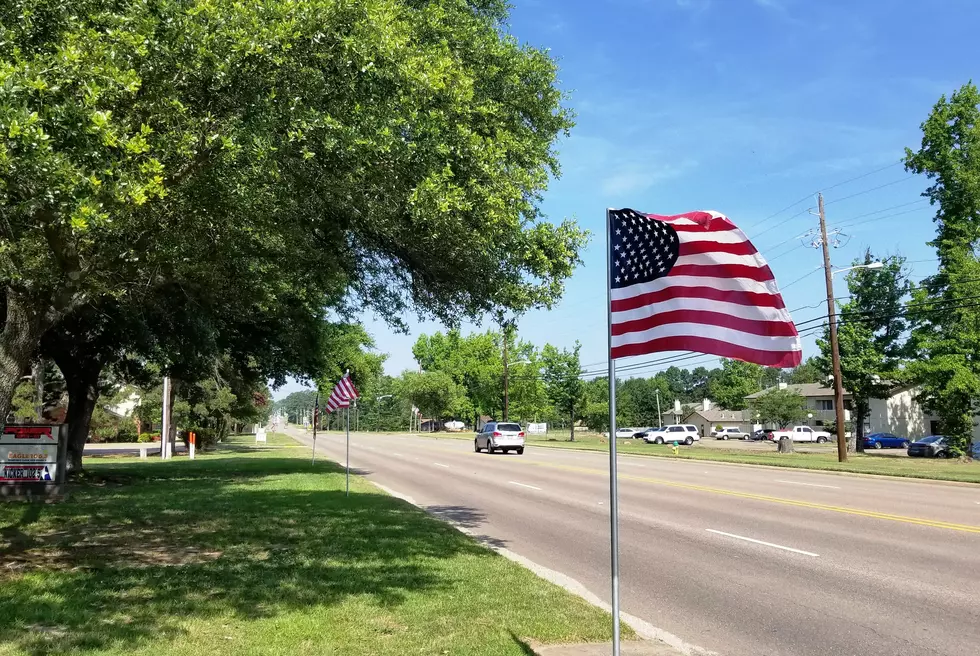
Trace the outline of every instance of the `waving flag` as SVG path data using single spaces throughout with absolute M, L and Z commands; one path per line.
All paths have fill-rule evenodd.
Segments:
M 771 269 L 743 232 L 724 215 L 706 210 L 671 216 L 643 214 L 630 209 L 609 210 L 611 306 L 611 359 L 667 351 L 695 351 L 775 367 L 792 367 L 800 364 L 802 351 L 798 333 L 779 292 Z
M 346 373 L 337 384 L 325 404 L 325 408 L 328 412 L 332 412 L 339 408 L 344 408 L 349 407 L 351 400 L 359 397 L 359 394 L 352 382 L 349 373 Z

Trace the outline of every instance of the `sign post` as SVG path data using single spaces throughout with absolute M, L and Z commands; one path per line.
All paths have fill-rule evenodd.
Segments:
M 67 443 L 65 425 L 6 425 L 0 434 L 0 496 L 31 496 L 37 494 L 55 494 L 60 492 L 65 480 L 67 456 Z

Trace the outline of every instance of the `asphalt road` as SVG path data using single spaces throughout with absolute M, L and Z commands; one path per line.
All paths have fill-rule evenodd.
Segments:
M 623 456 L 619 460 L 621 592 L 623 610 L 700 647 L 730 656 L 867 656 L 974 655 L 980 653 L 980 488 L 703 462 Z M 434 513 L 459 522 L 487 540 L 578 580 L 599 597 L 609 601 L 608 457 L 604 454 L 529 446 L 524 455 L 474 453 L 472 442 L 358 433 L 351 440 L 351 467 L 368 478 L 411 497 Z M 318 451 L 343 464 L 343 437 L 318 437 Z

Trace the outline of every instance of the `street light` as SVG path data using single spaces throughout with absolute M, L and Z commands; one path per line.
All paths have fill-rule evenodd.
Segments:
M 876 261 L 868 264 L 859 265 L 838 269 L 832 270 L 832 275 L 856 269 L 870 269 L 874 270 L 883 268 L 884 264 L 880 261 Z
M 838 458 L 840 462 L 846 462 L 847 458 L 847 444 L 846 444 L 843 390 L 838 338 L 836 308 L 834 301 L 833 284 L 832 279 L 835 274 L 857 269 L 881 269 L 884 265 L 879 261 L 838 269 L 831 269 L 826 238 L 826 230 L 823 215 L 823 200 L 821 195 L 819 200 L 820 204 L 821 223 L 824 245 L 825 272 L 827 295 L 830 342 L 832 354 L 833 381 L 835 400 L 835 416 L 837 432 Z

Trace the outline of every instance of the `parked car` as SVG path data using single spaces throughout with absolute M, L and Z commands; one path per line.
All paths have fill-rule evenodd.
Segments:
M 648 427 L 646 428 L 642 428 L 637 430 L 632 436 L 633 439 L 644 439 L 647 434 L 663 430 L 663 427 Z
M 889 433 L 873 433 L 864 437 L 864 444 L 865 448 L 881 449 L 884 448 L 908 448 L 911 442 L 908 438 L 902 437 Z
M 768 432 L 768 439 L 775 442 L 784 439 L 791 439 L 795 442 L 811 442 L 824 443 L 828 441 L 831 437 L 828 432 L 816 430 L 808 426 L 796 426 L 791 429 L 781 430 L 773 430 Z
M 621 439 L 633 439 L 638 429 L 634 428 L 618 428 L 616 431 L 616 438 Z
M 523 455 L 525 442 L 525 434 L 519 423 L 509 422 L 491 422 L 487 423 L 475 438 L 474 445 L 476 453 L 484 448 L 489 455 L 498 450 L 505 452 L 513 450 Z
M 662 444 L 670 442 L 679 442 L 690 446 L 695 441 L 701 439 L 700 435 L 696 426 L 692 425 L 670 425 L 648 433 L 643 438 L 646 443 Z
M 944 459 L 949 457 L 950 453 L 944 436 L 932 435 L 913 442 L 908 448 L 907 453 L 909 457 L 932 457 Z
M 769 439 L 768 435 L 770 431 L 764 429 L 760 429 L 753 432 L 747 439 L 754 441 L 763 441 Z
M 717 439 L 723 440 L 734 439 L 748 439 L 748 434 L 736 427 L 722 427 L 719 429 L 712 430 L 711 436 Z

